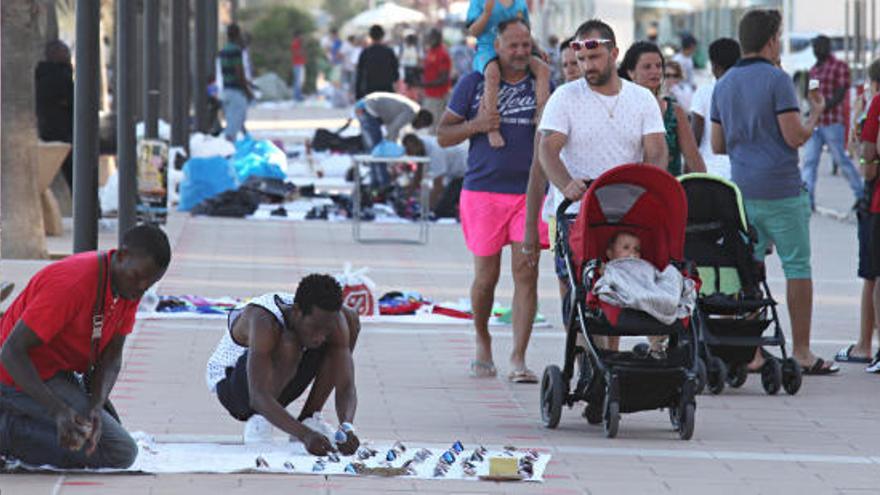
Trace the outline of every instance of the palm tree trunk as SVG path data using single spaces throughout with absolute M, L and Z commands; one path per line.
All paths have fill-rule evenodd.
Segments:
M 0 96 L 0 129 L 0 222 L 0 254 L 4 258 L 46 258 L 47 254 L 40 196 L 37 190 L 37 140 L 33 76 L 36 59 L 34 47 L 43 42 L 38 23 L 40 15 L 45 15 L 39 1 L 30 0 L 0 2 L 0 40 L 3 57 Z

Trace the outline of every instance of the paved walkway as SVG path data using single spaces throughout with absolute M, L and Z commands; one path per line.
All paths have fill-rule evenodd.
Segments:
M 699 397 L 696 433 L 691 443 L 677 440 L 663 411 L 624 415 L 619 439 L 605 439 L 600 428 L 587 425 L 576 410 L 565 410 L 559 430 L 545 430 L 539 423 L 537 385 L 511 385 L 502 380 L 472 380 L 465 373 L 473 348 L 467 327 L 415 327 L 367 325 L 356 353 L 359 408 L 356 423 L 365 439 L 452 443 L 457 438 L 468 444 L 536 446 L 554 453 L 544 485 L 510 485 L 467 482 L 354 479 L 267 475 L 56 476 L 3 476 L 0 481 L 4 493 L 204 493 L 221 490 L 231 493 L 287 493 L 292 489 L 338 493 L 437 492 L 500 493 L 869 493 L 880 485 L 880 432 L 877 428 L 877 379 L 850 365 L 837 377 L 807 378 L 799 396 L 765 397 L 755 376 L 740 390 Z M 245 296 L 276 289 L 291 289 L 301 276 L 313 271 L 336 271 L 343 261 L 370 266 L 381 291 L 396 288 L 417 290 L 436 298 L 465 297 L 471 274 L 468 255 L 455 226 L 436 226 L 429 247 L 357 245 L 351 241 L 350 229 L 345 224 L 261 222 L 173 216 L 169 228 L 175 243 L 174 261 L 160 288 L 161 293 Z M 238 441 L 242 426 L 227 415 L 204 387 L 204 364 L 224 329 L 218 321 L 153 321 L 139 323 L 126 348 L 125 364 L 113 397 L 129 429 L 147 431 L 168 440 L 199 440 Z M 821 241 L 846 237 L 851 226 L 818 216 L 813 221 L 817 265 L 816 349 L 828 356 L 855 333 L 858 307 L 858 281 L 835 272 L 853 273 L 849 246 Z M 528 360 L 536 370 L 559 360 L 563 344 L 558 326 L 536 331 Z M 548 258 L 543 260 L 540 286 L 542 310 L 558 324 L 558 301 Z M 503 374 L 510 345 L 509 329 L 495 330 L 496 359 Z M 4 272 L 23 282 L 40 264 L 4 261 Z M 510 277 L 502 277 L 498 299 L 508 303 L 511 295 Z M 779 294 L 779 267 L 771 263 L 770 276 Z M 371 226 L 390 231 L 408 226 Z
M 508 444 L 544 448 L 554 455 L 543 484 L 497 484 L 481 482 L 419 481 L 271 475 L 164 475 L 158 476 L 0 475 L 0 494 L 278 493 L 470 493 L 623 494 L 672 493 L 866 494 L 880 492 L 880 446 L 878 377 L 863 373 L 861 366 L 846 366 L 837 377 L 807 377 L 798 396 L 765 396 L 755 375 L 742 389 L 698 398 L 696 433 L 692 442 L 681 442 L 671 430 L 665 411 L 624 415 L 618 439 L 610 440 L 580 417 L 580 407 L 564 411 L 559 430 L 546 430 L 539 424 L 538 385 L 511 385 L 502 379 L 472 380 L 465 373 L 474 348 L 469 327 L 377 325 L 367 324 L 355 355 L 359 402 L 356 424 L 364 439 L 499 445 Z M 346 260 L 356 267 L 369 266 L 380 290 L 412 289 L 439 300 L 467 297 L 472 264 L 457 226 L 432 226 L 429 246 L 355 244 L 348 224 L 208 219 L 174 214 L 167 227 L 175 245 L 173 263 L 160 287 L 160 293 L 247 296 L 273 290 L 291 290 L 307 272 L 336 272 Z M 124 367 L 113 395 L 127 429 L 151 432 L 166 440 L 240 441 L 242 425 L 229 417 L 204 387 L 204 365 L 224 329 L 221 321 L 140 321 L 127 344 Z M 855 277 L 856 254 L 854 226 L 818 214 L 812 220 L 815 287 L 815 350 L 828 358 L 856 335 L 861 284 Z M 528 363 L 539 373 L 546 364 L 559 363 L 563 349 L 556 285 L 549 258 L 541 261 L 540 306 L 554 327 L 535 330 Z M 844 210 L 850 203 L 843 179 L 829 177 L 827 166 L 820 180 L 820 200 Z M 21 287 L 45 262 L 3 261 L 2 276 Z M 506 374 L 511 341 L 509 329 L 493 329 L 499 374 Z M 785 299 L 781 270 L 774 257 L 768 265 L 771 286 L 778 299 Z M 412 226 L 366 225 L 379 235 L 396 236 Z M 513 282 L 504 274 L 497 293 L 498 300 L 509 305 Z M 51 252 L 70 252 L 70 236 L 50 241 Z M 101 247 L 115 245 L 115 231 L 101 230 Z M 784 304 L 780 308 L 785 330 L 789 329 Z M 322 113 L 314 118 L 339 118 Z M 332 416 L 332 402 L 325 414 Z

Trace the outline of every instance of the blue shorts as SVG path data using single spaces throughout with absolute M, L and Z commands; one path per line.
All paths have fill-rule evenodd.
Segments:
M 780 258 L 786 279 L 811 279 L 811 252 L 809 227 L 811 212 L 809 194 L 803 190 L 798 196 L 773 200 L 760 200 L 746 199 L 744 202 L 749 221 L 757 231 L 758 239 L 754 254 L 756 261 L 763 261 L 768 245 L 774 245 Z
M 562 228 L 561 232 L 567 235 L 569 231 L 571 223 L 575 222 L 573 218 L 560 224 L 555 217 L 550 217 L 548 224 L 548 229 L 550 232 L 550 244 L 551 248 L 554 252 L 554 262 L 556 275 L 561 280 L 567 283 L 568 281 L 568 272 L 564 257 L 563 257 L 559 251 L 555 249 L 556 242 L 557 229 Z

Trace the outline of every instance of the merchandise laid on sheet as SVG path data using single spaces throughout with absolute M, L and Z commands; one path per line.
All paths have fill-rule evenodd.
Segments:
M 174 473 L 271 473 L 280 474 L 399 477 L 408 479 L 520 481 L 540 482 L 552 455 L 533 449 L 505 446 L 498 449 L 488 449 L 479 445 L 464 445 L 458 440 L 447 446 L 407 444 L 399 441 L 392 443 L 362 444 L 354 454 L 347 457 L 335 452 L 325 456 L 313 456 L 306 453 L 299 442 L 278 441 L 270 443 L 243 444 L 217 443 L 163 443 L 142 432 L 134 432 L 133 436 L 139 446 L 139 454 L 134 464 L 128 469 L 75 470 L 80 472 L 169 474 Z M 25 471 L 65 471 L 49 466 L 29 466 L 14 461 L 6 465 L 6 470 Z

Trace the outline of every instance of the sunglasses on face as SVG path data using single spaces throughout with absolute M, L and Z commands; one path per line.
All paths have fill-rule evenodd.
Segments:
M 677 73 L 667 73 L 663 76 L 668 79 L 680 79 L 681 77 L 681 75 Z
M 595 49 L 604 44 L 610 44 L 612 40 L 606 39 L 588 39 L 586 40 L 573 40 L 570 42 L 570 46 L 573 50 L 578 51 L 585 49 L 590 50 Z

